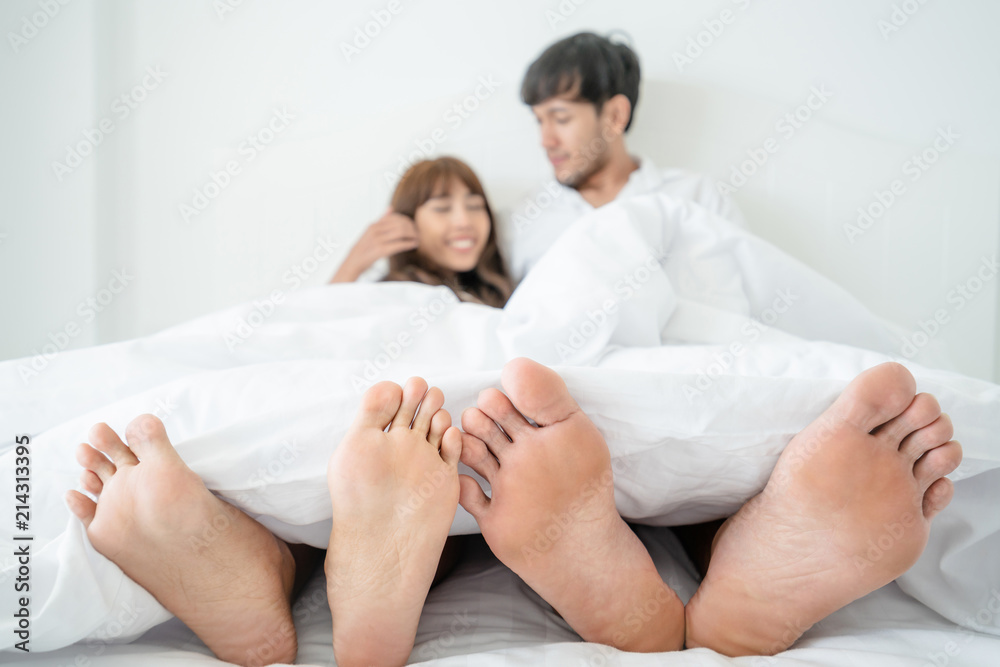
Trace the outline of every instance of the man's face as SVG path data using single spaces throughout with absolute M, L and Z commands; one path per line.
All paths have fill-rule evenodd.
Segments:
M 554 169 L 555 178 L 564 185 L 571 187 L 579 187 L 608 163 L 607 119 L 597 113 L 595 106 L 588 101 L 576 99 L 575 92 L 554 97 L 532 107 L 540 128 L 541 142 Z

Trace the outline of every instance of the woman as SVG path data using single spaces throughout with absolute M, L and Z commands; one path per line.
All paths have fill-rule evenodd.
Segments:
M 470 167 L 456 157 L 443 157 L 415 163 L 402 177 L 393 195 L 390 206 L 382 217 L 368 228 L 354 246 L 332 279 L 331 283 L 355 281 L 380 258 L 389 257 L 389 271 L 383 281 L 410 281 L 433 285 L 444 285 L 452 289 L 461 300 L 502 307 L 510 296 L 512 286 L 498 249 L 493 215 L 480 181 Z
M 331 458 L 328 471 L 333 519 L 329 552 L 282 541 L 248 515 L 216 497 L 176 453 L 160 420 L 148 414 L 129 424 L 128 446 L 105 423 L 96 426 L 77 458 L 84 467 L 81 487 L 99 498 L 97 503 L 75 490 L 66 497 L 71 510 L 83 521 L 92 543 L 190 627 L 220 659 L 246 665 L 294 662 L 297 646 L 291 603 L 320 562 L 324 562 L 333 626 L 333 648 L 338 664 L 403 664 L 412 652 L 420 613 L 429 588 L 454 566 L 462 545 L 447 536 L 458 504 L 458 466 L 463 437 L 443 407 L 443 393 L 414 377 L 404 387 L 383 381 L 366 392 L 355 423 Z M 512 289 L 498 252 L 492 215 L 480 182 L 467 164 L 448 157 L 416 164 L 407 171 L 395 191 L 390 210 L 362 235 L 331 282 L 351 282 L 381 257 L 390 256 L 389 279 L 449 286 L 462 299 L 502 308 Z M 221 526 L 207 542 L 192 543 L 173 529 L 182 524 L 203 535 L 206 526 Z M 139 540 L 130 532 L 134 516 L 146 516 L 154 510 L 158 518 L 140 523 L 150 529 Z M 132 446 L 142 455 L 142 469 Z M 427 496 L 427 480 L 435 480 Z

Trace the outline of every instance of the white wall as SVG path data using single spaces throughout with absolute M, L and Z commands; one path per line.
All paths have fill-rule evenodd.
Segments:
M 877 23 L 891 15 L 893 2 L 682 2 L 583 0 L 472 3 L 455 0 L 400 0 L 401 12 L 349 63 L 340 49 L 389 0 L 341 3 L 246 0 L 220 17 L 213 2 L 71 1 L 18 53 L 0 48 L 0 76 L 9 101 L 0 107 L 3 153 L 0 269 L 7 285 L 2 311 L 18 324 L 0 332 L 0 358 L 29 355 L 75 312 L 78 301 L 106 287 L 114 269 L 126 268 L 136 277 L 72 344 L 76 346 L 137 336 L 290 285 L 282 278 L 327 236 L 340 244 L 341 257 L 362 228 L 384 208 L 390 189 L 384 178 L 441 127 L 447 138 L 436 149 L 468 159 L 481 175 L 498 208 L 513 210 L 522 194 L 549 174 L 530 113 L 518 101 L 519 81 L 527 64 L 551 41 L 577 30 L 622 28 L 630 34 L 644 66 L 644 88 L 630 147 L 666 166 L 685 166 L 728 180 L 732 167 L 775 132 L 775 120 L 804 102 L 811 86 L 824 84 L 834 94 L 735 196 L 757 232 L 845 286 L 879 313 L 911 331 L 940 308 L 952 309 L 939 334 L 961 371 L 1000 379 L 1000 295 L 995 278 L 959 313 L 947 299 L 949 290 L 973 273 L 982 255 L 1000 251 L 1000 130 L 995 123 L 1000 100 L 1000 48 L 992 30 L 1000 18 L 1000 6 L 985 0 L 925 4 L 900 30 L 883 39 Z M 896 177 L 907 155 L 930 144 L 937 127 L 951 124 L 961 138 L 869 231 L 850 245 L 842 225 Z M 50 163 L 104 117 L 116 127 L 83 166 L 58 183 Z M 233 159 L 241 172 L 189 223 L 177 209 Z M 724 8 L 734 19 L 696 60 L 679 71 L 674 58 Z M 295 119 L 250 162 L 240 148 L 248 135 L 266 128 L 276 109 L 286 109 Z M 475 91 L 481 77 L 498 81 L 495 91 L 455 128 L 446 112 Z M 114 100 L 141 84 L 149 67 L 166 75 L 124 118 Z M 0 7 L 0 29 L 15 32 L 39 1 L 12 0 Z M 310 276 L 309 284 L 320 284 L 336 269 L 338 255 Z
M 51 168 L 52 161 L 64 159 L 66 145 L 81 139 L 81 133 L 93 116 L 97 76 L 93 48 L 96 27 L 92 4 L 85 0 L 66 6 L 51 19 L 41 12 L 42 29 L 29 28 L 23 44 L 8 35 L 23 31 L 22 18 L 41 11 L 32 2 L 7 2 L 0 6 L 0 89 L 3 101 L 0 105 L 0 281 L 2 288 L 0 339 L 0 358 L 32 354 L 47 344 L 90 345 L 99 341 L 97 311 L 80 304 L 95 293 L 96 282 L 104 271 L 94 263 L 99 231 L 95 219 L 97 171 L 93 155 L 60 181 Z

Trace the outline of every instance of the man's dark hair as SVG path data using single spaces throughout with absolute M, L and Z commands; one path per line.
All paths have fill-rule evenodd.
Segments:
M 563 39 L 549 46 L 529 67 L 522 84 L 521 93 L 522 101 L 531 107 L 554 97 L 576 90 L 578 98 L 592 103 L 599 114 L 606 101 L 618 94 L 625 94 L 631 105 L 631 112 L 625 131 L 630 127 L 638 100 L 640 76 L 640 68 L 637 56 L 630 47 L 590 32 L 583 32 Z

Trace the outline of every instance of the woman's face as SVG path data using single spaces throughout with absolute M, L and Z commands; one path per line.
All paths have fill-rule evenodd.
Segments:
M 435 189 L 433 196 L 416 209 L 414 216 L 418 237 L 418 252 L 442 268 L 458 273 L 470 271 L 476 267 L 487 243 L 490 231 L 490 221 L 483 196 L 475 194 L 460 179 L 456 178 L 448 184 L 439 184 Z

